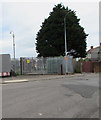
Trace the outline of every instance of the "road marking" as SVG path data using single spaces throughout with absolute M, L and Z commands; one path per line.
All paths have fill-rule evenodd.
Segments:
M 3 81 L 3 83 L 12 83 L 23 82 L 27 82 L 29 80 L 25 79 L 20 80 L 22 79 L 18 80 L 11 80 Z

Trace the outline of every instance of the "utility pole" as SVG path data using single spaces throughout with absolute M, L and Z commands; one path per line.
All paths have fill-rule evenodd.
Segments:
M 67 38 L 66 40 L 67 36 L 66 31 L 67 33 L 66 28 L 66 16 L 69 14 L 67 13 L 64 18 L 64 34 L 65 38 L 64 36 L 65 40 L 65 58 L 66 70 L 66 75 L 68 73 L 68 69 L 67 62 L 68 58 L 67 51 Z
M 11 31 L 10 34 L 12 34 L 13 42 L 13 53 L 14 65 L 13 64 L 14 68 L 14 73 L 15 71 L 15 36 L 13 31 Z

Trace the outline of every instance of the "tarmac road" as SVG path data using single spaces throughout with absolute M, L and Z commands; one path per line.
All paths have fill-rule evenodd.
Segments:
M 30 78 L 27 77 L 28 82 L 16 83 L 3 84 L 2 89 L 2 117 L 5 118 L 99 118 L 99 75 L 97 74 L 80 74 L 78 75 L 69 75 L 53 77 L 40 76 L 40 79 L 36 77 L 38 79 L 32 78 L 35 76 L 30 76 Z

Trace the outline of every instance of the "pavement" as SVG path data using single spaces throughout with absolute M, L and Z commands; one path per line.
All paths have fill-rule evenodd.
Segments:
M 16 83 L 25 82 L 33 81 L 42 80 L 49 80 L 53 79 L 66 78 L 71 78 L 75 77 L 75 79 L 79 79 L 77 78 L 81 76 L 82 78 L 84 75 L 88 75 L 87 74 L 83 74 L 85 73 L 81 74 L 76 74 L 62 75 L 22 75 L 14 77 L 8 77 L 0 78 L 0 84 Z M 92 75 L 92 73 L 88 74 L 90 75 Z M 86 77 L 85 79 L 87 80 Z
M 1 78 L 0 81 L 1 84 L 13 83 L 26 82 L 30 81 L 43 80 L 48 80 L 56 78 L 55 79 L 66 77 L 65 76 L 67 75 L 22 75 L 14 77 L 9 77 Z
M 99 74 L 75 74 L 73 75 L 52 75 L 26 76 L 20 76 L 13 79 L 9 78 L 10 79 L 4 78 L 3 80 L 5 81 L 27 80 L 27 82 L 20 82 L 22 83 L 16 82 L 11 82 L 8 84 L 2 84 L 2 114 L 3 118 L 98 118 L 99 116 Z

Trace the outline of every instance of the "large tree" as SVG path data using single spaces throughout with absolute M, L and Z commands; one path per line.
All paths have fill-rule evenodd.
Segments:
M 52 12 L 50 12 L 50 14 L 48 18 L 43 21 L 41 28 L 37 34 L 36 39 L 36 49 L 38 54 L 39 52 L 38 56 L 48 57 L 51 56 L 64 56 L 65 54 L 65 48 L 64 31 L 64 17 L 66 17 L 66 27 L 67 39 L 66 37 L 67 43 L 67 50 L 70 51 L 76 51 L 74 52 L 69 52 L 75 57 L 85 57 L 86 55 L 86 39 L 87 35 L 84 31 L 84 28 L 80 26 L 79 21 L 81 20 L 77 18 L 75 11 L 69 10 L 67 6 L 66 8 L 61 4 L 59 4 L 54 7 Z

